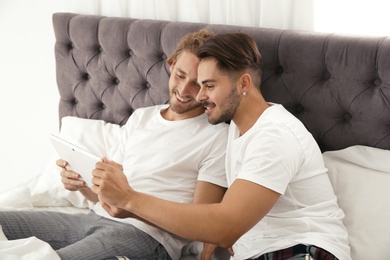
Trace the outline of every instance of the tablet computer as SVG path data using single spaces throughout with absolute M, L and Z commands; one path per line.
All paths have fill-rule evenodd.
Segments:
M 95 168 L 96 163 L 103 159 L 82 148 L 70 142 L 63 139 L 57 135 L 51 134 L 50 137 L 51 141 L 53 144 L 61 159 L 62 159 L 68 162 L 67 169 L 76 172 L 81 175 L 81 179 L 85 181 L 87 186 L 90 187 L 92 186 L 92 172 Z

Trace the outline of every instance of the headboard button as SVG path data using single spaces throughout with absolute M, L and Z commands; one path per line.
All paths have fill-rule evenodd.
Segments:
M 323 80 L 329 80 L 331 77 L 331 75 L 329 71 L 325 71 L 323 76 Z
M 284 71 L 283 67 L 279 66 L 276 70 L 277 75 L 278 74 L 282 74 Z
M 345 113 L 344 116 L 343 116 L 346 121 L 348 121 L 352 118 L 351 114 L 347 113 Z
M 382 85 L 382 81 L 378 78 L 374 80 L 373 83 L 375 86 L 379 86 Z
M 295 107 L 295 111 L 298 113 L 302 112 L 304 109 L 302 106 L 303 105 L 298 105 Z

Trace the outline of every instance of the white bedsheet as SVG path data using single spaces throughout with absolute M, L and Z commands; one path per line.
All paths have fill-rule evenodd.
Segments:
M 22 185 L 10 189 L 0 194 L 0 211 L 11 210 L 29 210 L 33 211 L 44 210 L 57 211 L 71 213 L 85 213 L 89 211 L 89 207 L 83 207 L 80 198 L 70 197 L 68 193 L 58 185 L 53 184 L 48 176 L 40 175 Z M 60 258 L 50 246 L 49 244 L 35 237 L 31 237 L 23 239 L 8 241 L 0 225 L 0 260 L 28 260 L 32 259 L 47 260 L 59 260 Z M 45 182 L 49 188 L 45 189 L 41 187 Z M 60 195 L 66 194 L 65 199 L 60 199 Z
M 32 259 L 49 260 L 60 260 L 59 256 L 55 252 L 47 243 L 35 237 L 32 237 L 23 239 L 8 241 L 0 226 L 0 259 L 5 260 L 28 260 Z
M 28 260 L 32 259 L 49 260 L 59 260 L 60 258 L 50 246 L 49 244 L 35 237 L 31 237 L 23 239 L 8 241 L 2 230 L 0 225 L 0 259 L 5 260 Z M 31 197 L 29 194 L 29 189 L 25 187 L 20 188 L 3 194 L 0 199 L 1 210 L 51 210 L 74 213 L 77 212 L 85 212 L 85 209 L 78 209 L 74 207 L 33 207 Z M 12 206 L 13 201 L 15 202 Z

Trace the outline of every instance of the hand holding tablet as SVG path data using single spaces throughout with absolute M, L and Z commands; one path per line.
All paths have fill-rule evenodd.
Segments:
M 101 158 L 80 147 L 65 140 L 58 136 L 51 134 L 50 138 L 61 159 L 62 159 L 68 162 L 67 169 L 76 172 L 81 175 L 83 180 L 85 181 L 87 186 L 90 187 L 92 186 L 92 172 L 95 168 L 96 163 L 103 160 Z

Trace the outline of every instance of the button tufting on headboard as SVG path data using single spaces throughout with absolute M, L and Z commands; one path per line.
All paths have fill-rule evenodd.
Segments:
M 378 78 L 379 79 L 375 79 L 373 82 L 374 85 L 377 86 L 378 86 L 382 85 L 382 81 Z
M 296 105 L 295 110 L 296 113 L 300 113 L 305 110 L 304 109 L 302 106 L 302 105 L 298 104 L 300 105 Z
M 343 116 L 343 118 L 347 121 L 351 120 L 352 116 L 350 113 L 345 113 Z
M 324 74 L 323 75 L 323 80 L 325 81 L 330 79 L 331 77 L 331 76 L 330 72 L 326 70 Z
M 277 74 L 282 74 L 284 71 L 283 67 L 279 66 L 278 68 L 277 66 L 276 73 Z

